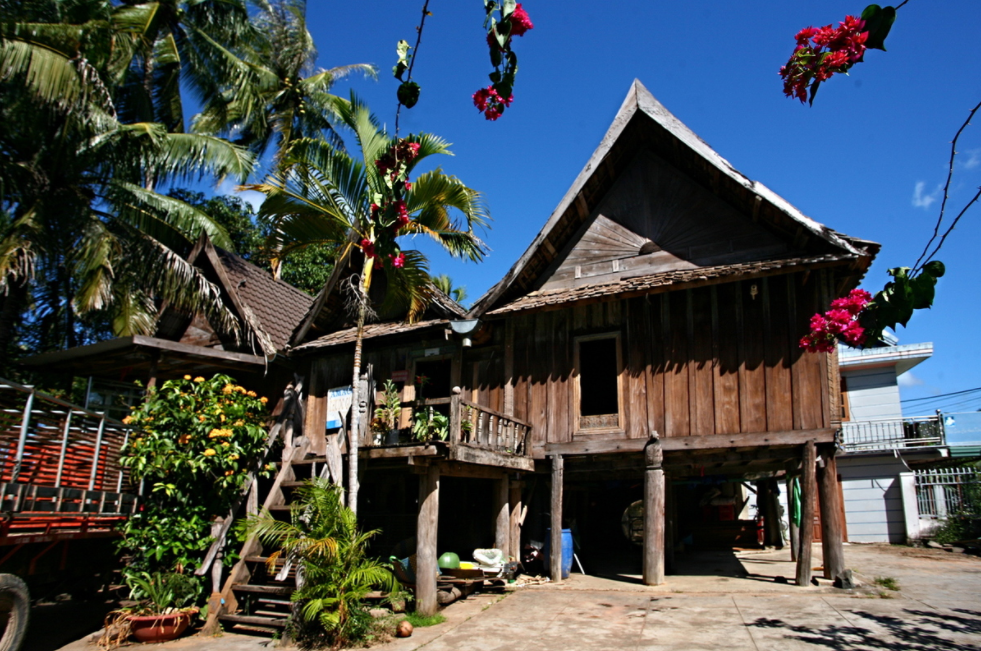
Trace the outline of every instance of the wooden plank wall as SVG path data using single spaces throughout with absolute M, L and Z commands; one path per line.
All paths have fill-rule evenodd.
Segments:
M 533 424 L 536 444 L 570 442 L 576 436 L 595 438 L 646 438 L 652 429 L 666 437 L 825 428 L 831 425 L 828 355 L 804 354 L 796 344 L 806 332 L 808 320 L 828 300 L 823 272 L 772 277 L 556 310 L 510 316 L 514 321 L 514 415 Z M 605 434 L 576 433 L 577 406 L 572 404 L 574 343 L 576 336 L 619 331 L 623 357 L 622 394 L 625 422 L 624 431 Z M 493 384 L 504 380 L 502 363 L 472 361 L 480 365 L 479 401 L 496 409 L 504 402 Z

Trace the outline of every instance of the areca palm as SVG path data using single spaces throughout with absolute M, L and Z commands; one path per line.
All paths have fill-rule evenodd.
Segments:
M 407 178 L 429 156 L 450 154 L 447 142 L 429 133 L 395 141 L 384 132 L 366 107 L 354 99 L 338 104 L 338 116 L 354 134 L 360 149 L 358 157 L 334 148 L 322 140 L 298 140 L 283 161 L 282 170 L 265 183 L 248 187 L 266 194 L 261 212 L 274 219 L 274 248 L 287 255 L 294 250 L 315 244 L 327 244 L 338 247 L 338 264 L 345 264 L 354 257 L 360 258 L 361 272 L 354 283 L 357 306 L 357 335 L 355 343 L 353 377 L 354 404 L 357 405 L 364 323 L 372 311 L 389 318 L 402 308 L 410 321 L 419 317 L 433 295 L 426 257 L 419 251 L 400 249 L 399 240 L 417 235 L 427 235 L 452 256 L 479 262 L 486 249 L 473 227 L 486 225 L 489 216 L 478 192 L 438 169 L 420 174 L 413 184 Z M 348 505 L 357 512 L 357 448 L 358 410 L 353 410 L 349 448 L 350 479 Z M 378 272 L 385 274 L 385 290 L 381 296 L 372 293 L 372 277 Z
M 193 126 L 197 132 L 227 135 L 261 155 L 275 142 L 277 159 L 282 159 L 293 141 L 306 138 L 325 138 L 336 147 L 342 147 L 342 142 L 334 127 L 334 121 L 339 119 L 338 103 L 343 101 L 329 92 L 334 82 L 353 73 L 375 77 L 375 68 L 368 64 L 353 64 L 318 71 L 313 67 L 318 53 L 306 25 L 306 4 L 304 0 L 280 0 L 262 5 L 255 17 L 256 35 L 242 55 L 248 70 L 240 86 L 227 88 L 195 118 Z

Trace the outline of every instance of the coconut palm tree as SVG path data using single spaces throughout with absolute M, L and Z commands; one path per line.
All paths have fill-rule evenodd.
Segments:
M 58 322 L 62 345 L 75 345 L 75 315 L 106 310 L 116 334 L 146 333 L 153 327 L 154 299 L 162 299 L 181 309 L 205 311 L 218 328 L 234 333 L 234 319 L 220 303 L 218 290 L 180 257 L 204 229 L 218 245 L 228 246 L 227 235 L 203 212 L 152 190 L 153 184 L 214 174 L 245 179 L 255 166 L 252 154 L 216 137 L 169 132 L 164 124 L 149 122 L 123 123 L 118 117 L 114 81 L 125 76 L 132 56 L 133 33 L 117 25 L 118 11 L 109 2 L 82 0 L 74 3 L 24 3 L 24 15 L 14 15 L 0 27 L 0 120 L 14 127 L 0 130 L 0 209 L 4 214 L 0 236 L 0 295 L 5 296 L 0 312 L 0 347 L 10 343 L 17 314 L 34 298 L 34 322 L 50 332 Z M 51 12 L 29 13 L 32 6 L 51 7 Z
M 339 265 L 358 259 L 362 270 L 353 284 L 357 321 L 353 375 L 353 404 L 357 404 L 363 339 L 363 326 L 370 314 L 391 317 L 400 309 L 410 321 L 420 317 L 431 297 L 432 288 L 426 257 L 419 251 L 401 249 L 398 242 L 407 236 L 426 235 L 454 257 L 480 261 L 486 249 L 473 227 L 485 225 L 489 217 L 479 193 L 438 169 L 420 174 L 413 184 L 408 177 L 421 162 L 434 155 L 449 154 L 448 143 L 433 134 L 422 134 L 399 140 L 390 138 L 365 106 L 352 97 L 350 102 L 338 103 L 338 116 L 354 135 L 360 150 L 358 157 L 336 149 L 323 140 L 296 140 L 278 171 L 267 182 L 247 187 L 267 195 L 260 212 L 273 220 L 273 247 L 284 255 L 315 243 L 337 246 Z M 357 512 L 357 441 L 353 433 L 349 441 L 350 482 L 347 506 Z M 372 277 L 380 272 L 385 279 L 383 293 L 372 292 Z M 355 409 L 352 416 L 351 433 L 358 431 L 360 413 Z
M 376 73 L 374 66 L 367 64 L 352 64 L 324 70 L 313 67 L 318 53 L 312 37 L 306 26 L 306 0 L 280 0 L 262 5 L 254 18 L 256 35 L 242 53 L 248 72 L 241 85 L 228 88 L 195 117 L 193 127 L 196 132 L 227 135 L 260 156 L 275 144 L 277 161 L 283 159 L 292 142 L 306 138 L 324 138 L 341 149 L 344 145 L 334 126 L 339 117 L 336 106 L 343 101 L 329 92 L 335 81 L 352 74 L 361 74 L 374 78 Z
M 446 274 L 443 274 L 432 277 L 432 281 L 435 287 L 451 298 L 456 302 L 462 304 L 468 297 L 467 291 L 465 286 L 454 286 L 452 278 Z

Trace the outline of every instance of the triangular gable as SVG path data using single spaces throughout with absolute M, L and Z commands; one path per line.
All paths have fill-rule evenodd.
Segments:
M 257 346 L 269 361 L 277 355 L 277 348 L 261 325 L 257 316 L 240 294 L 238 284 L 233 281 L 218 251 L 204 232 L 203 232 L 187 258 L 188 263 L 197 267 L 211 280 L 220 287 L 223 298 L 227 298 L 227 305 L 238 318 L 243 328 L 243 342 L 254 350 Z M 218 332 L 205 318 L 179 314 L 165 304 L 158 318 L 157 336 L 182 340 L 187 337 L 204 337 L 209 329 L 213 334 Z M 216 338 L 222 340 L 224 349 L 238 347 L 239 342 L 229 341 L 217 333 Z M 233 255 L 226 252 L 221 252 L 229 256 Z M 242 259 L 242 264 L 249 264 Z M 202 339 L 201 344 L 207 346 Z
M 867 268 L 878 246 L 848 238 L 812 220 L 763 185 L 742 175 L 661 105 L 636 79 L 601 143 L 534 241 L 503 279 L 478 300 L 468 315 L 477 317 L 532 292 L 557 287 L 574 288 L 588 283 L 607 284 L 620 278 L 772 259 L 776 257 L 813 258 L 834 255 L 855 261 L 858 276 Z M 629 256 L 629 248 L 641 243 Z
M 345 283 L 349 283 L 361 266 L 363 258 L 351 247 L 345 255 L 336 262 L 333 270 L 324 286 L 315 298 L 308 311 L 295 330 L 291 339 L 291 347 L 295 348 L 305 343 L 317 340 L 327 335 L 332 335 L 349 328 L 353 323 L 353 319 L 346 307 L 346 298 L 342 289 Z M 465 317 L 466 311 L 457 303 L 434 286 L 431 287 L 432 299 L 424 312 L 418 319 L 419 323 L 443 319 L 459 319 Z M 384 319 L 383 323 L 396 323 L 398 319 Z

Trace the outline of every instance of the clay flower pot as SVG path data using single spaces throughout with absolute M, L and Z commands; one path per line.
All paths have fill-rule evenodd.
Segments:
M 162 642 L 174 639 L 180 635 L 188 628 L 192 617 L 198 610 L 193 609 L 161 615 L 135 616 L 131 615 L 126 618 L 130 621 L 131 634 L 136 640 L 142 643 Z

